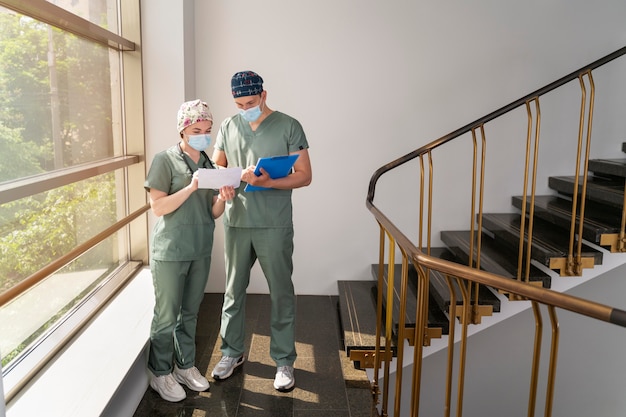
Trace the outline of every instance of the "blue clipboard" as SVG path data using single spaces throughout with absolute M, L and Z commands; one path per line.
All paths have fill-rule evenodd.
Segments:
M 291 171 L 295 162 L 299 156 L 299 154 L 292 154 L 290 155 L 278 156 L 259 158 L 256 165 L 255 175 L 260 175 L 260 168 L 264 168 L 271 178 L 275 179 L 287 176 Z M 245 192 L 264 190 L 270 189 L 265 187 L 255 186 L 247 184 L 244 190 Z

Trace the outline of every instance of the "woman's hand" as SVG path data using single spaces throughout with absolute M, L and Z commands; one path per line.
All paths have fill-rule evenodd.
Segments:
M 192 178 L 191 182 L 186 188 L 191 192 L 195 192 L 198 188 L 198 178 L 199 174 L 197 170 L 193 175 Z
M 225 209 L 226 203 L 228 201 L 232 201 L 235 195 L 235 191 L 234 187 L 230 186 L 224 186 L 219 189 L 218 195 L 213 197 L 214 198 L 213 202 L 212 211 L 214 218 L 217 218 L 221 216 Z
M 218 198 L 223 201 L 231 201 L 234 197 L 235 195 L 235 191 L 234 187 L 230 186 L 224 186 L 219 189 L 219 194 Z

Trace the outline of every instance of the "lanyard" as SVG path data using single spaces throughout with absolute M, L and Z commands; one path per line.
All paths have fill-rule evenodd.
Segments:
M 213 163 L 209 158 L 207 154 L 204 151 L 200 151 L 201 155 L 205 158 L 202 168 L 207 168 L 206 164 L 207 160 L 211 168 L 215 169 L 215 167 Z M 185 155 L 181 148 L 180 143 L 177 144 L 181 157 L 193 175 L 194 171 L 190 165 L 185 157 Z

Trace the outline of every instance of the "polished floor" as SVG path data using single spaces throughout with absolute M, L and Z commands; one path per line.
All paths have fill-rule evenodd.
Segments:
M 337 308 L 337 298 L 330 296 L 297 296 L 296 346 L 298 355 L 295 365 L 296 388 L 284 394 L 273 389 L 273 380 L 276 368 L 269 355 L 269 297 L 265 295 L 248 295 L 246 313 L 247 348 L 246 362 L 229 378 L 223 381 L 214 381 L 210 376 L 211 371 L 220 358 L 219 318 L 223 298 L 221 294 L 207 294 L 200 309 L 197 333 L 197 368 L 206 374 L 211 384 L 209 391 L 199 393 L 187 390 L 187 398 L 179 403 L 171 403 L 163 400 L 149 387 L 134 415 L 136 417 L 155 417 L 184 416 L 189 417 L 220 416 L 227 417 L 262 416 L 283 417 L 370 417 L 372 400 L 365 371 L 354 368 L 341 347 Z

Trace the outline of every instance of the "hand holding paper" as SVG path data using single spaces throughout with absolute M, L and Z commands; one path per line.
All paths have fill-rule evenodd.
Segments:
M 232 168 L 212 169 L 198 168 L 198 187 L 203 188 L 218 189 L 224 186 L 231 186 L 235 188 L 239 188 L 242 170 L 241 166 Z

